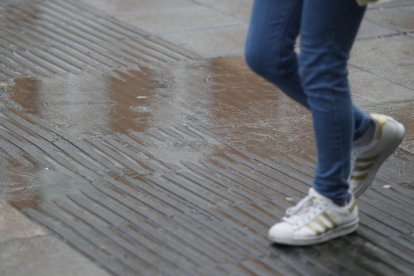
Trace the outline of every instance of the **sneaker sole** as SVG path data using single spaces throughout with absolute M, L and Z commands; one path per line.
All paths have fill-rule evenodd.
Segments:
M 277 244 L 283 245 L 298 246 L 308 246 L 317 244 L 325 242 L 334 239 L 350 234 L 354 232 L 358 229 L 359 225 L 359 219 L 356 219 L 356 220 L 352 222 L 345 225 L 340 226 L 325 233 L 319 236 L 315 237 L 315 239 L 303 240 L 280 240 L 276 239 L 271 236 L 267 237 L 273 242 Z
M 385 151 L 380 155 L 375 163 L 374 163 L 365 180 L 355 188 L 354 192 L 354 196 L 357 198 L 363 194 L 369 187 L 372 184 L 375 177 L 378 171 L 381 166 L 385 161 L 398 147 L 401 143 L 403 139 L 405 133 L 405 129 L 403 125 L 399 123 L 397 123 L 399 132 L 398 131 L 399 136 L 394 139 L 388 148 L 387 151 Z

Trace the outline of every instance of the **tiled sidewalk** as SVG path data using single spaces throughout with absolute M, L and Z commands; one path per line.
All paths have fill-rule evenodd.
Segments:
M 414 3 L 410 0 L 393 1 L 370 6 L 350 60 L 350 77 L 355 102 L 367 111 L 391 114 L 406 125 L 406 138 L 397 152 L 382 168 L 373 186 L 360 201 L 362 227 L 354 235 L 312 248 L 296 249 L 271 246 L 265 239 L 266 230 L 282 213 L 285 207 L 303 196 L 311 182 L 314 161 L 313 136 L 308 113 L 283 96 L 273 87 L 254 76 L 245 66 L 241 57 L 251 2 L 246 0 L 163 0 L 24 1 L 7 0 L 0 3 L 0 89 L 2 96 L 0 114 L 0 196 L 0 275 L 73 275 L 200 274 L 272 275 L 277 274 L 410 274 L 414 267 L 412 229 L 414 142 L 412 106 L 414 102 Z

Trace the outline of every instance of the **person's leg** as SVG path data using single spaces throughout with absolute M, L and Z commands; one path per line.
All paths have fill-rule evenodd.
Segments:
M 347 60 L 365 10 L 357 5 L 355 1 L 349 0 L 304 0 L 302 12 L 300 54 L 299 58 L 301 82 L 307 97 L 308 104 L 312 114 L 318 155 L 313 188 L 320 194 L 331 199 L 338 204 L 344 204 L 348 198 L 348 179 L 350 172 L 351 150 L 354 128 L 358 123 L 354 123 L 355 116 L 359 116 L 357 109 L 353 107 L 348 81 Z
M 295 42 L 298 35 L 299 31 L 303 0 L 255 0 L 253 4 L 252 11 L 246 43 L 245 48 L 245 59 L 247 64 L 254 72 L 275 85 L 287 95 L 302 105 L 308 108 L 307 102 L 307 98 L 301 86 L 298 70 L 297 56 L 294 50 Z
M 370 116 L 369 116 L 360 110 L 357 106 L 353 105 L 354 125 L 353 141 L 357 141 L 358 139 L 362 137 L 368 128 L 368 127 L 373 125 L 373 122 Z
M 358 7 L 354 0 L 303 0 L 300 34 L 301 40 L 299 59 L 299 73 L 302 86 L 306 95 L 307 102 L 312 114 L 318 155 L 313 187 L 307 196 L 299 202 L 296 206 L 289 208 L 281 222 L 277 223 L 270 228 L 268 236 L 272 241 L 280 244 L 297 245 L 309 245 L 319 243 L 351 233 L 357 229 L 359 224 L 358 209 L 354 197 L 348 194 L 348 177 L 350 172 L 351 148 L 353 134 L 355 125 L 354 118 L 355 114 L 348 85 L 347 73 L 347 62 L 350 50 L 354 40 L 365 9 Z
M 255 0 L 253 4 L 252 11 L 246 43 L 245 52 L 245 60 L 249 67 L 256 73 L 275 85 L 280 89 L 288 96 L 299 103 L 303 106 L 309 109 L 307 97 L 302 87 L 298 72 L 298 67 L 297 56 L 294 50 L 295 42 L 298 35 L 300 26 L 303 0 Z M 360 137 L 371 121 L 362 111 L 355 106 L 353 106 L 355 134 L 355 140 Z

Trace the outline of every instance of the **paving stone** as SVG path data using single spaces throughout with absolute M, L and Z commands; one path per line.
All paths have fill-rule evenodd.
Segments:
M 402 31 L 414 31 L 414 15 L 413 17 L 414 10 L 414 6 L 408 6 L 406 7 L 400 7 L 385 9 L 381 9 L 371 10 L 366 14 L 366 18 L 373 22 L 381 25 L 387 27 L 397 30 Z
M 247 29 L 247 25 L 243 24 L 244 25 L 239 25 L 227 27 L 223 27 L 201 31 L 184 32 L 171 34 L 162 35 L 163 38 L 184 48 L 194 52 L 206 58 L 210 58 L 222 56 L 243 56 L 244 45 Z
M 96 9 L 115 16 L 122 16 L 134 14 L 148 14 L 164 12 L 168 11 L 175 10 L 198 7 L 199 5 L 193 1 L 189 0 L 138 0 L 140 1 L 132 0 L 81 0 L 77 2 L 91 6 Z
M 46 235 L 46 233 L 41 227 L 30 220 L 21 213 L 4 201 L 0 201 L 0 243 L 10 240 L 14 239 L 35 237 L 36 236 Z
M 182 33 L 186 31 L 200 29 L 221 27 L 231 25 L 240 24 L 241 20 L 224 14 L 219 11 L 207 7 L 199 6 L 194 7 L 167 10 L 163 12 L 156 13 L 134 14 L 117 17 L 122 21 L 139 27 L 144 30 L 154 34 L 177 32 Z
M 414 140 L 404 140 L 402 143 L 401 148 L 402 148 L 414 154 Z
M 28 18 L 25 22 L 19 21 L 19 13 L 14 5 L 0 5 L 0 13 L 12 14 L 11 18 L 0 17 L 0 25 L 5 27 L 0 29 L 0 58 L 2 62 L 0 68 L 0 81 L 11 82 L 13 78 L 24 76 L 45 76 L 62 75 L 84 71 L 102 72 L 109 68 L 136 66 L 136 64 L 174 62 L 192 57 L 192 53 L 183 53 L 182 50 L 155 37 L 150 37 L 143 31 L 123 23 L 115 19 L 101 15 L 95 9 L 82 6 L 76 1 L 69 3 L 65 1 L 50 1 L 41 0 L 23 5 L 21 13 Z M 22 36 L 23 31 L 29 37 Z M 57 57 L 62 54 L 65 58 Z M 85 36 L 90 36 L 86 40 Z
M 384 79 L 371 73 L 351 66 L 349 73 L 350 82 L 354 101 L 361 106 L 379 105 L 393 102 L 410 101 L 414 101 L 414 93 L 412 90 L 393 82 Z
M 254 1 L 250 0 L 229 0 L 225 1 L 215 0 L 194 0 L 194 2 L 211 7 L 218 10 L 223 12 L 224 13 L 243 19 L 246 23 L 249 21 L 251 10 L 252 2 Z
M 381 0 L 381 1 L 369 5 L 369 9 L 381 9 L 393 7 L 409 6 L 413 6 L 414 4 L 414 2 L 411 0 Z
M 370 40 L 362 40 L 355 43 L 351 56 L 350 62 L 351 64 L 370 72 L 381 78 L 400 84 L 414 91 L 414 39 L 407 36 L 397 36 L 393 37 L 387 37 L 380 40 L 376 39 Z
M 82 276 L 105 276 L 110 275 L 90 261 L 59 240 L 51 236 L 41 237 L 17 240 L 10 241 L 0 244 L 0 275 L 27 276 L 25 275 L 38 276 L 50 275 L 73 276 L 77 275 Z
M 398 31 L 378 25 L 378 24 L 371 22 L 367 20 L 364 20 L 361 25 L 357 38 L 358 39 L 374 38 L 377 37 L 398 34 Z

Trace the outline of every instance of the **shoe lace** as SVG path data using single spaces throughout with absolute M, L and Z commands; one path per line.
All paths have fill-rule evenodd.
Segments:
M 309 195 L 303 199 L 295 206 L 291 207 L 286 210 L 286 214 L 283 220 L 295 225 L 301 225 L 307 222 L 312 219 L 317 212 L 319 212 L 322 207 L 321 200 L 313 196 Z
M 294 206 L 287 209 L 285 217 L 288 218 L 294 215 L 296 215 L 300 213 L 306 209 L 308 207 L 312 205 L 313 201 L 313 196 L 308 195 L 300 201 Z

